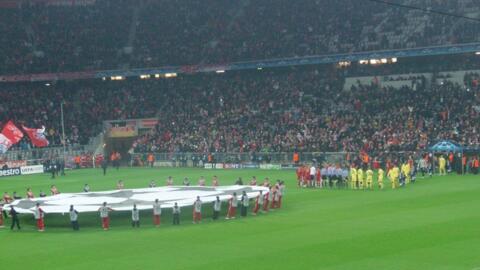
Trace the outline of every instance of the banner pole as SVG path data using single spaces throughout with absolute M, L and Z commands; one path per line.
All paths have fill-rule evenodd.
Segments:
M 66 147 L 65 132 L 64 117 L 64 113 L 63 106 L 64 102 L 62 99 L 61 104 L 61 120 L 63 143 L 63 157 L 64 167 L 66 164 Z

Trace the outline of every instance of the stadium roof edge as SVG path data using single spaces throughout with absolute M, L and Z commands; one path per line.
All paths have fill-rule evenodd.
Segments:
M 356 61 L 372 59 L 389 58 L 400 58 L 425 56 L 448 55 L 467 53 L 472 53 L 480 51 L 480 43 L 467 43 L 444 46 L 421 47 L 408 49 L 356 52 L 342 54 L 320 55 L 315 55 L 300 57 L 281 58 L 258 60 L 234 62 L 229 64 L 194 65 L 178 66 L 169 66 L 150 68 L 137 68 L 126 70 L 110 70 L 90 71 L 36 74 L 20 75 L 10 75 L 0 76 L 0 82 L 23 82 L 89 79 L 111 77 L 115 76 L 130 77 L 137 77 L 144 74 L 160 74 L 173 73 L 184 74 L 213 72 L 221 70 L 223 71 L 234 70 L 244 70 L 262 68 L 268 68 L 322 64 L 337 63 L 343 61 Z

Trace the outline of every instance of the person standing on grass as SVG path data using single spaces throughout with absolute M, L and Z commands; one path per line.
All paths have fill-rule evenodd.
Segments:
M 13 206 L 10 206 L 10 209 L 9 214 L 12 220 L 11 226 L 10 229 L 13 230 L 16 224 L 18 230 L 20 230 L 21 229 L 19 220 L 18 216 L 18 212 L 15 210 Z
M 169 176 L 166 181 L 166 186 L 173 186 L 173 180 L 172 176 Z
M 326 187 L 328 185 L 328 181 L 327 170 L 326 165 L 323 165 L 321 169 L 320 168 L 320 173 L 322 180 L 321 182 L 322 184 L 321 188 Z
M 101 163 L 101 166 L 103 171 L 103 175 L 105 176 L 107 172 L 108 164 L 108 160 L 105 158 L 104 158 Z
M 314 187 L 314 181 L 316 174 L 316 170 L 317 170 L 315 166 L 313 165 L 315 164 L 312 164 L 309 170 L 309 177 L 308 186 L 310 187 Z
M 102 206 L 99 208 L 100 216 L 102 220 L 102 226 L 103 230 L 108 230 L 109 228 L 109 212 L 112 211 L 113 211 L 113 209 L 107 206 L 107 202 L 104 202 Z
M 28 199 L 32 199 L 34 198 L 34 194 L 31 189 L 32 188 L 27 188 L 27 191 L 26 196 Z
M 278 196 L 277 195 L 277 189 L 276 185 L 273 185 L 269 193 L 270 194 L 272 195 L 269 197 L 270 203 L 271 201 L 271 205 L 270 207 L 271 209 L 275 209 L 277 204 L 276 199 L 277 201 Z
M 284 195 L 285 189 L 285 185 L 284 181 L 280 181 L 279 179 L 279 185 L 277 193 L 278 193 L 278 197 L 277 208 L 281 208 L 282 204 L 282 199 Z
M 446 175 L 446 160 L 443 156 L 442 154 L 438 159 L 439 169 L 439 175 Z
M 4 214 L 3 205 L 4 204 L 0 203 L 0 228 L 4 228 Z
M 257 180 L 255 176 L 253 176 L 250 182 L 250 186 L 257 186 Z
M 153 205 L 153 215 L 154 225 L 158 228 L 160 225 L 161 219 L 160 221 L 161 213 L 161 206 L 158 199 L 156 199 Z
M 269 200 L 272 193 L 271 191 L 271 187 L 270 187 L 268 192 L 265 194 L 264 195 L 263 212 L 268 212 L 269 208 L 269 201 L 271 200 Z
M 205 186 L 206 182 L 204 176 L 201 176 L 199 180 L 198 181 L 198 186 Z
M 317 167 L 316 170 L 316 176 L 315 174 L 316 180 L 316 186 L 317 188 L 321 188 L 322 186 L 322 180 L 321 171 L 320 167 Z
M 135 228 L 135 227 L 139 228 L 140 226 L 140 220 L 139 211 L 136 205 L 136 204 L 133 205 L 132 214 L 132 227 Z
M 257 215 L 258 211 L 262 209 L 263 205 L 264 197 L 263 192 L 264 191 L 260 190 L 258 195 L 257 196 L 255 200 L 255 204 L 253 210 L 253 215 Z
M 357 170 L 357 179 L 358 187 L 359 189 L 363 189 L 364 187 L 364 175 L 363 170 L 360 166 Z
M 121 180 L 120 179 L 117 183 L 116 188 L 118 190 L 123 190 L 125 186 L 124 187 L 124 182 Z
M 369 166 L 366 172 L 366 189 L 368 189 L 372 190 L 373 188 L 373 181 L 374 173 L 373 171 Z
M 172 207 L 173 219 L 173 225 L 179 225 L 180 223 L 180 215 L 181 211 L 179 206 L 178 206 L 177 202 L 175 202 L 173 208 Z
M 235 191 L 229 201 L 229 206 L 226 219 L 235 219 L 237 206 L 238 206 L 238 201 L 236 192 Z
M 215 187 L 219 186 L 219 181 L 217 176 L 213 176 L 212 182 L 212 186 Z
M 85 184 L 83 190 L 83 192 L 87 193 L 90 192 L 90 186 L 87 184 Z
M 4 192 L 3 199 L 3 201 L 7 204 L 11 203 L 13 201 L 12 197 L 7 193 L 9 192 Z
M 156 184 L 154 180 L 151 180 L 149 184 L 149 188 L 155 188 L 156 186 Z
M 61 193 L 59 192 L 57 187 L 55 185 L 51 185 L 50 192 L 51 190 L 51 195 L 57 195 Z
M 263 185 L 263 187 L 270 187 L 270 182 L 268 177 L 267 176 L 264 180 Z
M 384 179 L 384 171 L 381 167 L 380 169 L 379 167 L 377 175 L 377 180 L 379 189 L 383 189 L 384 187 L 383 181 Z
M 75 210 L 73 205 L 70 205 L 70 209 L 69 212 L 71 224 L 74 231 L 78 231 L 79 229 L 78 218 L 78 214 L 79 214 L 77 210 Z
M 216 199 L 213 204 L 213 220 L 217 220 L 219 216 L 221 209 L 221 202 L 219 196 L 216 196 Z
M 201 201 L 199 196 L 197 196 L 197 198 L 193 205 L 193 223 L 196 224 L 200 222 L 201 222 L 201 213 L 202 201 Z
M 246 217 L 247 215 L 247 210 L 249 206 L 249 200 L 248 196 L 245 191 L 242 192 L 241 203 L 241 215 L 242 217 Z
M 42 208 L 41 208 L 39 203 L 36 203 L 36 206 L 34 210 L 34 217 L 36 221 L 38 230 L 40 232 L 44 232 L 44 212 Z

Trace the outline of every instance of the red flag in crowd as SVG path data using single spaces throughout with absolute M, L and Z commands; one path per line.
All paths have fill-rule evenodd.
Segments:
M 12 142 L 12 146 L 13 145 L 17 143 L 22 139 L 24 135 L 21 130 L 14 125 L 12 121 L 9 121 L 4 127 L 2 131 L 2 134 Z
M 49 145 L 49 143 L 45 136 L 44 131 L 45 133 L 45 127 L 41 126 L 43 127 L 41 129 L 29 128 L 23 126 L 23 129 L 26 133 L 30 139 L 32 143 L 35 147 L 45 147 Z
M 13 145 L 19 142 L 23 137 L 24 136 L 20 129 L 19 129 L 14 125 L 12 121 L 9 121 L 4 127 L 1 134 L 0 135 L 0 153 L 4 153 Z
M 2 154 L 6 153 L 11 146 L 12 146 L 12 142 L 6 137 L 2 134 L 0 132 L 0 154 Z

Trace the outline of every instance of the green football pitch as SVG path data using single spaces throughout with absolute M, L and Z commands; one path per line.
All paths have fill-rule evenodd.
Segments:
M 150 180 L 156 180 L 157 184 L 164 185 L 167 176 L 172 175 L 178 185 L 184 177 L 189 177 L 193 183 L 203 174 L 209 181 L 213 175 L 218 175 L 222 185 L 232 184 L 239 175 L 247 182 L 254 175 L 261 180 L 265 177 L 286 180 L 287 186 L 282 208 L 262 215 L 214 222 L 207 216 L 201 224 L 195 225 L 191 223 L 191 211 L 184 210 L 180 226 L 172 226 L 170 212 L 162 216 L 162 226 L 158 229 L 153 227 L 150 211 L 143 212 L 141 218 L 142 224 L 140 229 L 130 228 L 129 213 L 112 213 L 111 231 L 102 231 L 98 214 L 80 214 L 81 231 L 75 233 L 70 229 L 67 215 L 46 215 L 46 232 L 40 233 L 35 230 L 34 223 L 31 216 L 21 218 L 22 230 L 12 232 L 8 228 L 0 229 L 0 269 L 83 269 L 336 269 L 480 269 L 480 177 L 471 175 L 465 176 L 454 175 L 421 179 L 405 188 L 379 191 L 297 189 L 294 171 L 245 170 L 227 170 L 122 168 L 118 171 L 109 170 L 107 177 L 102 176 L 100 170 L 91 169 L 68 171 L 67 176 L 51 180 L 48 174 L 0 178 L 0 191 L 18 192 L 24 196 L 26 187 L 31 187 L 36 194 L 42 189 L 47 192 L 51 184 L 56 184 L 61 192 L 81 192 L 84 183 L 88 183 L 94 191 L 115 189 L 116 180 L 123 179 L 127 188 L 147 187 Z M 210 207 L 204 205 L 204 212 L 210 212 Z

